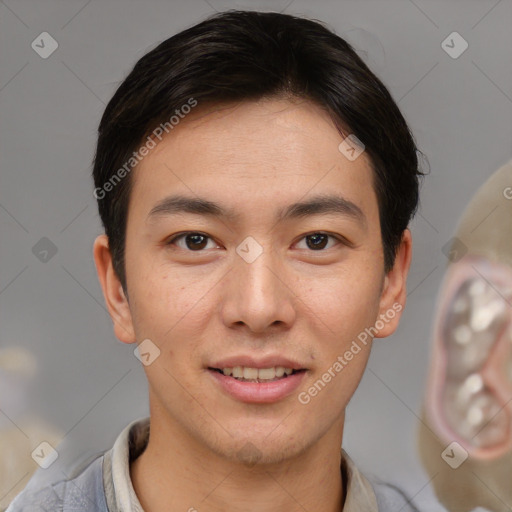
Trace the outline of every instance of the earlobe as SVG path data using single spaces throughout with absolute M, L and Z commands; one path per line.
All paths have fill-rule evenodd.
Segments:
M 124 292 L 120 281 L 114 270 L 107 236 L 104 234 L 97 237 L 94 243 L 93 253 L 98 276 L 105 300 L 108 311 L 112 319 L 114 326 L 114 331 L 117 338 L 124 343 L 134 343 L 136 341 L 129 304 Z
M 393 268 L 385 275 L 379 310 L 379 319 L 383 321 L 384 327 L 378 330 L 376 337 L 383 338 L 391 335 L 397 328 L 402 311 L 405 306 L 406 298 L 406 281 L 410 266 L 412 255 L 412 238 L 410 230 L 406 229 L 403 234 L 401 243 L 397 251 Z

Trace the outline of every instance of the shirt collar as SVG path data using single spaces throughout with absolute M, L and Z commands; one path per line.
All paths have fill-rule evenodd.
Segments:
M 130 462 L 136 459 L 144 450 L 149 439 L 150 417 L 136 419 L 125 427 L 116 440 L 112 448 L 105 454 L 103 467 L 103 479 L 107 504 L 109 512 L 144 512 L 134 490 L 130 475 Z M 378 512 L 377 503 L 375 493 L 370 483 L 358 469 L 352 460 L 345 451 L 341 448 L 341 471 L 345 487 L 345 503 L 342 512 L 356 512 L 362 510 L 369 512 Z

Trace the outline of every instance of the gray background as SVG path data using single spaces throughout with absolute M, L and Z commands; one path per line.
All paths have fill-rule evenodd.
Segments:
M 436 297 L 447 260 L 441 249 L 452 236 L 461 210 L 485 179 L 511 158 L 512 122 L 512 2 L 508 0 L 420 0 L 222 1 L 44 1 L 5 0 L 0 3 L 0 132 L 1 150 L 0 225 L 0 344 L 28 347 L 38 360 L 38 375 L 31 389 L 29 409 L 67 433 L 59 448 L 59 460 L 40 477 L 51 478 L 77 460 L 109 448 L 120 430 L 131 420 L 148 414 L 146 379 L 131 345 L 124 345 L 115 339 L 92 261 L 92 242 L 101 231 L 90 175 L 97 126 L 106 103 L 136 61 L 160 41 L 215 12 L 235 7 L 287 12 L 323 20 L 355 46 L 359 53 L 388 87 L 410 125 L 419 147 L 428 157 L 431 171 L 424 181 L 420 211 L 412 224 L 414 251 L 407 306 L 399 330 L 390 338 L 376 341 L 365 377 L 348 408 L 343 447 L 363 470 L 401 485 L 424 510 L 441 510 L 427 503 L 432 491 L 416 454 L 415 435 L 428 363 L 430 331 Z M 42 31 L 48 31 L 60 46 L 48 59 L 42 59 L 31 47 L 31 43 Z M 470 46 L 461 56 L 453 60 L 440 45 L 453 30 L 459 32 Z M 36 258 L 31 249 L 44 236 L 54 243 L 58 252 L 45 263 Z

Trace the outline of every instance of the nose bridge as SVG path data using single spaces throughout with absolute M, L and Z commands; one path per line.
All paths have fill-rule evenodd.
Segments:
M 224 294 L 224 321 L 228 324 L 244 322 L 252 331 L 263 331 L 274 324 L 281 323 L 290 323 L 293 318 L 293 294 L 286 283 L 277 254 L 268 245 L 257 247 L 251 239 L 245 243 L 240 244 L 233 262 L 233 270 L 229 275 L 229 283 L 226 287 Z

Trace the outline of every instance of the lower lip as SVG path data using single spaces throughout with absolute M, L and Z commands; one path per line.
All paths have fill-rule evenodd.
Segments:
M 224 391 L 236 399 L 243 402 L 250 403 L 271 403 L 276 402 L 286 397 L 291 394 L 298 388 L 307 371 L 302 371 L 292 374 L 285 378 L 276 381 L 260 383 L 240 381 L 232 377 L 225 375 L 213 370 L 208 370 L 211 375 L 220 385 Z

